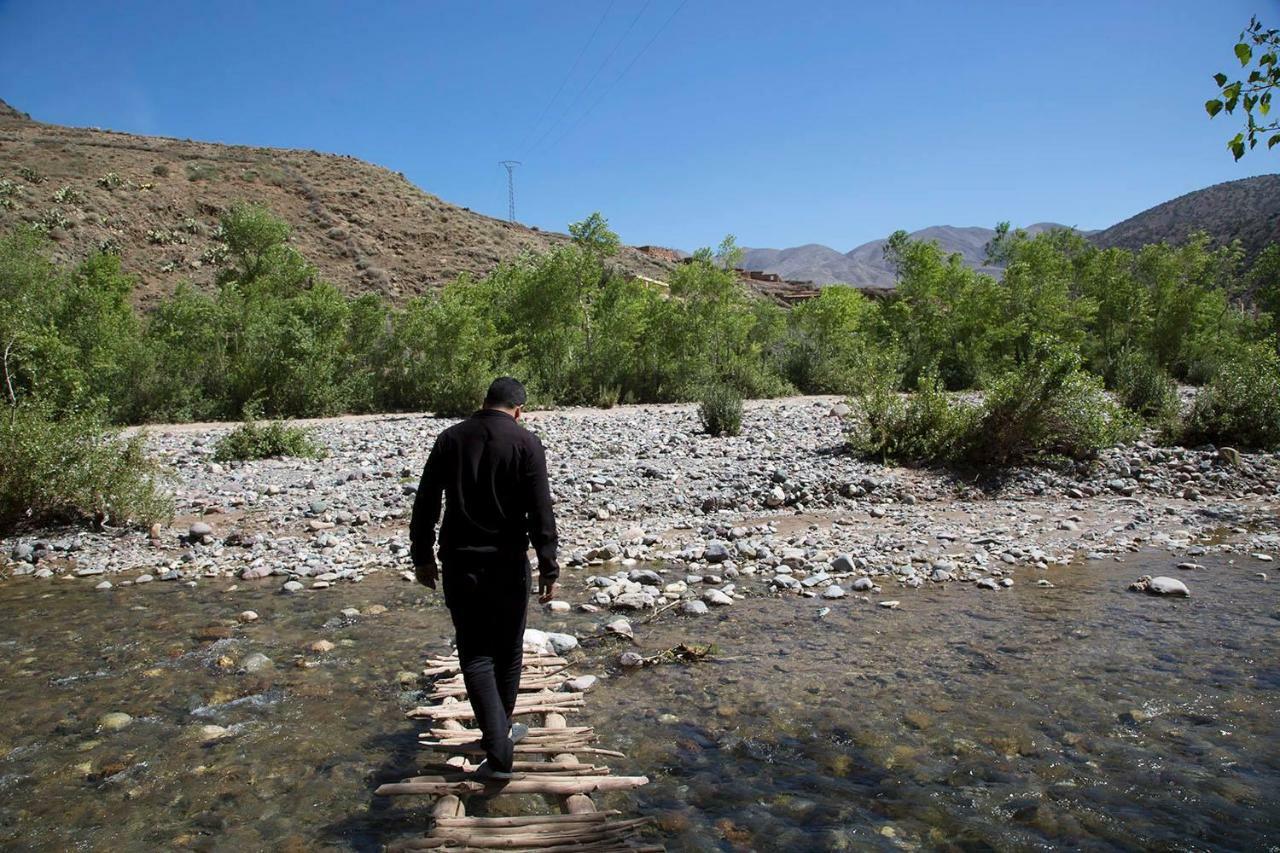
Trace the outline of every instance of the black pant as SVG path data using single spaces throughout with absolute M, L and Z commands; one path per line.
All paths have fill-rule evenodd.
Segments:
M 443 592 L 456 632 L 456 643 L 466 690 L 482 733 L 481 742 L 490 766 L 497 771 L 511 771 L 515 748 L 509 735 L 521 675 L 524 634 L 531 581 L 531 569 L 527 556 L 457 555 L 443 558 Z

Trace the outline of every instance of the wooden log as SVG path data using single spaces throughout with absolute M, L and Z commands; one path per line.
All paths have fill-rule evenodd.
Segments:
M 406 850 L 433 850 L 437 853 L 478 853 L 482 850 L 511 849 L 539 850 L 544 853 L 667 853 L 667 848 L 656 845 L 640 845 L 617 843 L 617 841 L 587 841 L 581 844 L 574 840 L 570 843 L 546 845 L 540 844 L 524 848 L 506 848 L 478 847 L 474 844 L 467 844 L 449 840 L 448 847 L 439 847 L 437 839 L 425 838 L 413 838 L 389 844 L 387 848 L 388 853 L 400 853 Z
M 567 822 L 563 821 L 530 823 L 515 825 L 476 823 L 454 824 L 437 824 L 431 834 L 435 836 L 472 839 L 515 837 L 533 834 L 545 836 L 563 835 L 568 836 L 581 836 L 588 833 L 604 832 L 617 833 L 630 833 L 642 826 L 652 824 L 654 820 L 648 817 L 617 820 L 610 820 L 607 815 L 597 812 L 585 816 L 590 817 L 600 816 L 599 820 Z M 581 818 L 585 815 L 555 815 L 561 818 Z
M 613 816 L 617 816 L 622 813 L 614 809 L 582 815 L 570 815 L 556 814 L 498 817 L 464 817 L 439 819 L 438 824 L 446 826 L 518 827 L 546 824 L 551 825 L 564 825 L 602 822 Z
M 514 833 L 493 835 L 485 834 L 471 828 L 442 829 L 438 828 L 428 838 L 441 841 L 441 846 L 462 842 L 469 846 L 486 847 L 492 849 L 521 849 L 534 848 L 540 850 L 560 844 L 573 843 L 581 844 L 595 842 L 622 842 L 635 834 L 635 826 L 620 823 L 583 827 L 557 831 L 531 831 L 527 829 L 519 829 Z
M 528 737 L 532 738 L 554 734 L 558 735 L 563 734 L 573 735 L 594 734 L 594 728 L 587 726 L 580 726 L 566 727 L 562 729 L 552 729 L 544 727 L 530 726 Z M 425 730 L 420 734 L 424 736 L 430 734 L 438 736 L 455 736 L 459 730 L 466 731 L 472 731 L 459 727 L 448 727 L 432 728 Z
M 521 743 L 515 746 L 515 754 L 540 755 L 548 755 L 552 756 L 572 753 L 576 755 L 593 755 L 617 758 L 626 758 L 624 753 L 597 747 L 566 745 L 532 745 Z M 431 751 L 451 753 L 457 755 L 474 755 L 485 753 L 477 742 L 454 744 L 456 743 L 421 742 L 420 747 Z
M 580 694 L 563 694 L 568 698 L 563 700 L 538 697 L 525 704 L 517 703 L 513 715 L 520 716 L 580 708 L 583 704 Z M 430 719 L 434 720 L 455 719 L 474 719 L 475 714 L 469 703 L 458 703 L 451 705 L 420 706 L 410 711 L 405 715 L 412 719 Z
M 602 776 L 558 777 L 553 774 L 516 774 L 511 780 L 494 780 L 487 783 L 467 778 L 470 774 L 457 774 L 453 776 L 420 777 L 415 781 L 382 784 L 374 793 L 381 796 L 418 795 L 442 796 L 448 794 L 462 795 L 467 794 L 537 793 L 569 796 L 576 793 L 587 794 L 599 791 L 628 790 L 649 784 L 646 776 Z
M 465 816 L 465 805 L 459 796 L 449 794 L 439 798 L 434 805 L 432 812 L 436 819 L 450 817 L 456 818 Z M 466 732 L 465 726 L 455 720 L 448 720 L 442 724 L 446 731 L 457 732 Z M 462 762 L 465 762 L 465 757 L 461 757 Z M 456 761 L 451 757 L 450 762 Z
M 587 814 L 595 811 L 595 804 L 585 793 L 574 793 L 561 798 L 560 805 L 562 812 L 569 814 Z M 546 727 L 553 730 L 567 727 L 567 722 L 563 715 L 556 712 L 545 716 Z M 551 760 L 558 762 L 577 762 L 576 756 L 572 752 L 556 753 Z
M 569 763 L 554 761 L 518 761 L 513 761 L 512 771 L 526 773 L 561 773 L 567 775 L 612 775 L 609 767 L 601 765 L 590 765 L 578 762 Z M 423 773 L 446 773 L 462 769 L 459 765 L 448 763 L 425 764 L 422 768 Z

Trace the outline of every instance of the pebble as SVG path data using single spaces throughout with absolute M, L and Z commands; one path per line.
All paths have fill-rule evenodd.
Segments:
M 896 600 L 883 600 L 878 603 L 878 606 L 888 609 L 897 609 L 900 605 L 900 601 Z
M 245 610 L 238 614 L 237 618 L 240 623 L 248 623 L 257 621 L 259 618 L 259 614 L 252 610 Z

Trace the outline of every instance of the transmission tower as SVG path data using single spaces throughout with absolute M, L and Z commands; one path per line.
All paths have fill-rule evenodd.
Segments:
M 500 165 L 506 169 L 508 177 L 508 220 L 513 223 L 516 221 L 515 212 L 514 167 L 521 165 L 521 161 L 509 160 L 500 161 Z

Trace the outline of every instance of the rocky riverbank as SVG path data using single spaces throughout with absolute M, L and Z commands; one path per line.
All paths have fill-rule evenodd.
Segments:
M 669 606 L 694 615 L 751 595 L 841 597 L 893 607 L 925 584 L 958 584 L 995 594 L 1017 582 L 1051 584 L 1044 572 L 1077 559 L 1117 559 L 1142 548 L 1163 548 L 1193 588 L 1196 558 L 1209 553 L 1236 555 L 1264 580 L 1268 562 L 1280 549 L 1275 513 L 1280 503 L 1280 454 L 1244 454 L 1229 448 L 1176 449 L 1139 444 L 1109 451 L 1098 460 L 1064 471 L 1014 470 L 995 483 L 936 472 L 887 467 L 844 453 L 842 405 L 836 398 L 810 397 L 749 403 L 740 437 L 714 438 L 701 433 L 693 406 L 644 406 L 534 413 L 527 419 L 546 444 L 562 542 L 562 607 L 644 611 Z M 310 424 L 330 455 L 322 461 L 285 459 L 223 465 L 212 460 L 214 444 L 231 425 L 189 425 L 149 428 L 149 449 L 174 470 L 178 515 L 172 524 L 147 531 L 45 531 L 4 541 L 2 574 L 54 581 L 67 578 L 108 588 L 150 582 L 259 584 L 266 590 L 310 594 L 378 572 L 408 572 L 407 523 L 422 464 L 435 435 L 453 421 L 422 416 L 390 415 L 326 420 Z

